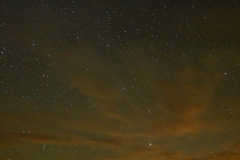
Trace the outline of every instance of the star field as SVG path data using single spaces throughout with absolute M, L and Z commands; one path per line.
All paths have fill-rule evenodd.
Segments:
M 74 0 L 70 1 L 42 0 L 4 1 L 0 2 L 0 116 L 0 159 L 7 160 L 110 160 L 177 160 L 221 160 L 225 159 L 234 160 L 240 160 L 240 105 L 240 14 L 239 1 L 190 0 L 182 2 L 174 1 L 148 1 L 140 0 L 118 1 Z

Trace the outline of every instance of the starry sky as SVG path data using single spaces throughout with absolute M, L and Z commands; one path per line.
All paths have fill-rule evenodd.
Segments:
M 0 154 L 0 160 L 181 160 L 240 160 L 240 32 L 240 2 L 236 0 L 188 0 L 184 1 L 162 0 L 116 0 L 110 1 L 92 0 L 1 0 L 0 5 Z

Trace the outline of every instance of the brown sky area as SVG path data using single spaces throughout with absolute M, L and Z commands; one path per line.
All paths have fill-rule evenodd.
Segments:
M 167 151 L 168 147 L 162 147 L 161 140 L 167 137 L 182 137 L 190 135 L 196 135 L 204 133 L 216 134 L 220 133 L 226 129 L 224 125 L 217 123 L 220 118 L 224 123 L 228 118 L 223 115 L 214 113 L 210 120 L 203 118 L 212 107 L 211 100 L 216 85 L 220 84 L 224 76 L 217 72 L 209 73 L 205 71 L 200 72 L 199 69 L 190 68 L 186 69 L 180 69 L 169 76 L 171 77 L 161 77 L 157 76 L 141 77 L 141 72 L 135 75 L 138 79 L 144 79 L 151 87 L 147 88 L 153 93 L 154 97 L 149 98 L 145 96 L 136 97 L 127 91 L 123 91 L 120 86 L 112 85 L 114 83 L 124 84 L 127 89 L 132 86 L 117 76 L 113 78 L 111 75 L 117 67 L 108 70 L 105 64 L 93 57 L 88 58 L 89 54 L 85 55 L 86 59 L 90 59 L 95 62 L 88 65 L 85 59 L 77 58 L 73 56 L 66 57 L 62 57 L 58 54 L 59 61 L 55 61 L 60 67 L 56 66 L 66 75 L 65 81 L 76 88 L 77 91 L 91 98 L 90 104 L 94 104 L 92 114 L 94 117 L 89 118 L 82 113 L 80 108 L 69 109 L 69 112 L 60 112 L 53 116 L 45 111 L 37 113 L 42 117 L 44 114 L 44 119 L 31 116 L 27 113 L 22 116 L 11 114 L 12 118 L 8 114 L 1 116 L 1 119 L 5 120 L 5 124 L 14 124 L 14 127 L 26 125 L 26 128 L 35 124 L 42 125 L 42 134 L 28 133 L 24 133 L 15 131 L 9 132 L 5 130 L 1 132 L 1 145 L 5 147 L 13 147 L 20 143 L 54 144 L 57 145 L 87 146 L 95 148 L 107 149 L 110 148 L 119 152 L 118 150 L 127 150 L 124 148 L 133 148 L 126 152 L 128 158 L 118 157 L 118 159 L 130 159 L 136 157 L 145 157 L 148 159 L 155 159 L 160 156 L 170 159 L 180 159 L 191 159 L 191 157 L 184 154 Z M 234 148 L 234 151 L 224 151 L 219 153 L 215 153 L 206 159 L 218 159 L 222 157 L 233 159 L 239 158 L 239 154 Z M 159 144 L 159 148 L 156 146 L 148 146 L 149 141 L 143 146 L 139 148 L 138 141 L 144 137 L 153 141 L 157 140 Z M 142 72 L 147 74 L 149 68 L 153 68 L 152 72 L 158 72 L 153 69 L 158 67 L 152 65 L 146 57 L 145 60 L 136 60 L 144 65 L 147 70 L 141 69 Z M 66 127 L 71 131 L 60 134 L 56 130 L 48 131 L 49 125 L 58 128 Z M 84 135 L 89 133 L 102 135 L 98 138 L 89 138 Z M 87 76 L 81 71 L 85 69 L 89 69 Z M 128 68 L 138 68 L 138 64 L 134 64 Z M 77 113 L 80 115 L 72 117 L 72 113 Z M 149 108 L 145 105 L 154 102 Z M 120 109 L 125 106 L 129 106 L 124 110 Z M 73 67 L 69 67 L 66 63 L 70 63 Z M 139 87 L 140 92 L 144 89 Z M 230 105 L 232 102 L 225 102 Z M 50 56 L 54 56 L 53 51 Z M 130 72 L 127 68 L 125 72 Z M 157 75 L 157 73 L 152 73 L 152 75 Z M 137 107 L 131 105 L 135 103 Z M 80 53 L 85 54 L 84 50 Z M 225 59 L 220 56 L 219 59 Z M 67 55 L 71 54 L 70 50 Z M 62 110 L 60 106 L 58 110 Z M 239 108 L 236 105 L 235 109 Z M 143 145 L 141 141 L 140 146 Z M 202 85 L 198 85 L 202 82 Z M 49 110 L 47 112 L 53 112 Z

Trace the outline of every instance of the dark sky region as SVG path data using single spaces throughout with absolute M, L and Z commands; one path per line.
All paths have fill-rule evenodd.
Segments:
M 240 160 L 240 23 L 240 2 L 236 0 L 189 0 L 185 1 L 163 0 L 115 0 L 111 1 L 93 0 L 20 0 L 1 0 L 0 6 L 0 160 L 7 160 Z

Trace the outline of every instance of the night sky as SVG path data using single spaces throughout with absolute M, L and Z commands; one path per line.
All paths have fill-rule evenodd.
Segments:
M 7 160 L 240 160 L 240 0 L 188 0 L 184 1 L 164 0 L 85 0 L 1 0 L 0 7 L 0 160 Z

